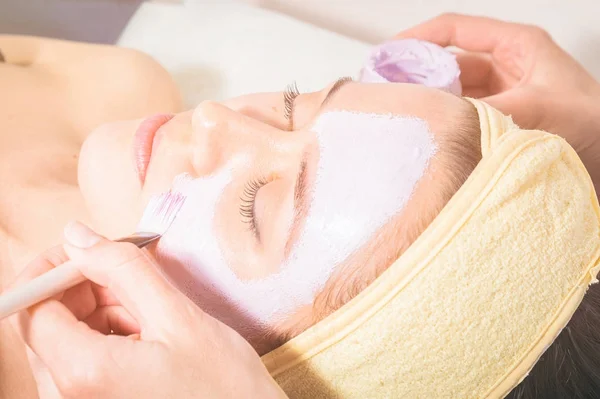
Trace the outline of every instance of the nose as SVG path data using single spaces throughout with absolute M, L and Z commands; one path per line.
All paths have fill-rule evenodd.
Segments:
M 221 104 L 209 101 L 205 101 L 196 107 L 192 115 L 192 162 L 195 170 L 200 176 L 210 174 L 225 166 L 233 168 L 250 165 L 259 160 L 263 162 L 271 158 L 280 157 L 283 152 L 289 157 L 290 153 L 297 152 L 299 144 L 291 134 L 237 112 Z

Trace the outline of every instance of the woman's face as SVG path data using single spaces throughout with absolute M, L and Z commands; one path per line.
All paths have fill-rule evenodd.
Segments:
M 234 171 L 234 184 L 242 186 L 268 175 L 276 176 L 276 185 L 271 183 L 259 202 L 283 198 L 292 188 L 301 167 L 315 145 L 315 134 L 309 129 L 321 113 L 333 110 L 342 110 L 381 114 L 407 115 L 425 119 L 435 135 L 439 124 L 461 107 L 461 101 L 446 93 L 411 84 L 364 84 L 353 82 L 337 82 L 317 92 L 301 94 L 295 98 L 292 124 L 287 116 L 283 93 L 257 93 L 234 98 L 221 103 L 207 101 L 198 105 L 195 109 L 175 115 L 158 130 L 143 182 L 138 175 L 139 144 L 133 141 L 142 120 L 123 121 L 102 125 L 87 138 L 80 155 L 79 182 L 95 226 L 109 236 L 129 235 L 136 226 L 151 196 L 168 190 L 176 176 L 186 172 L 195 177 L 211 175 L 226 164 Z M 259 209 L 269 209 L 269 215 L 258 215 L 261 235 L 266 243 L 277 238 L 278 218 L 273 207 L 260 204 Z M 222 199 L 224 211 L 232 216 L 239 217 L 239 198 L 242 193 L 238 190 L 232 197 Z M 248 234 L 247 223 L 232 223 L 230 234 L 240 228 Z
M 214 199 L 213 222 L 207 232 L 213 235 L 227 265 L 237 277 L 243 280 L 257 279 L 273 274 L 289 253 L 291 245 L 299 238 L 300 232 L 294 233 L 291 224 L 302 226 L 309 212 L 296 212 L 299 200 L 309 203 L 312 198 L 300 198 L 297 193 L 310 197 L 311 191 L 304 188 L 313 186 L 320 155 L 318 134 L 314 131 L 314 123 L 322 115 L 330 111 L 342 111 L 421 118 L 433 133 L 445 130 L 443 125 L 463 105 L 461 100 L 452 95 L 420 86 L 407 84 L 362 84 L 342 79 L 317 92 L 298 95 L 293 102 L 293 110 L 283 93 L 264 93 L 242 96 L 222 103 L 203 102 L 193 110 L 169 117 L 156 117 L 164 123 L 155 134 L 149 162 L 140 162 L 140 149 L 153 143 L 139 140 L 140 120 L 121 122 L 105 125 L 93 132 L 84 144 L 80 158 L 79 175 L 80 186 L 97 229 L 110 237 L 126 235 L 134 231 L 146 205 L 152 196 L 170 189 L 175 177 L 185 173 L 195 178 L 207 178 L 227 169 L 227 184 L 206 184 L 202 197 Z M 368 144 L 373 155 L 388 149 L 390 143 L 374 141 Z M 360 174 L 361 166 L 354 165 L 347 173 Z M 359 206 L 365 208 L 377 205 L 363 199 Z M 356 192 L 357 197 L 372 194 Z

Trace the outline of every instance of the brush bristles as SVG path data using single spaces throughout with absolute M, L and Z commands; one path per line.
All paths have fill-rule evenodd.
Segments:
M 163 235 L 168 229 L 175 219 L 185 200 L 185 195 L 179 192 L 169 191 L 169 192 L 156 196 L 152 197 L 145 210 L 137 229 L 138 232 L 153 233 Z

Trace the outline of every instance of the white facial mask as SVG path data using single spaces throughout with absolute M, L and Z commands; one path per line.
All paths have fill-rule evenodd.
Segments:
M 323 288 L 335 267 L 368 242 L 375 232 L 404 208 L 437 148 L 425 121 L 415 118 L 336 111 L 321 115 L 312 128 L 319 140 L 320 154 L 310 208 L 302 232 L 289 257 L 278 272 L 265 278 L 248 281 L 241 281 L 227 265 L 213 231 L 214 219 L 217 202 L 231 178 L 230 172 L 225 169 L 210 177 L 196 179 L 182 178 L 175 184 L 187 197 L 185 204 L 171 227 L 161 240 L 158 247 L 159 261 L 164 258 L 169 266 L 167 273 L 176 285 L 201 308 L 237 330 L 247 337 L 278 321 L 287 318 L 302 306 L 310 304 Z

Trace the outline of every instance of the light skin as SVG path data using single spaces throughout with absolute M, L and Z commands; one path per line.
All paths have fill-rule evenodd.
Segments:
M 79 169 L 80 183 L 83 195 L 91 211 L 94 227 L 110 236 L 124 235 L 131 231 L 151 196 L 169 189 L 174 178 L 181 173 L 188 173 L 193 177 L 209 176 L 227 165 L 231 169 L 233 182 L 220 199 L 216 217 L 218 225 L 224 226 L 222 232 L 218 232 L 230 260 L 231 267 L 242 275 L 248 270 L 271 269 L 282 261 L 284 249 L 282 226 L 287 217 L 272 217 L 258 212 L 255 221 L 258 233 L 265 238 L 259 243 L 244 219 L 239 217 L 240 200 L 246 184 L 266 176 L 276 176 L 271 183 L 260 190 L 256 205 L 259 211 L 274 213 L 281 198 L 288 198 L 293 191 L 303 159 L 307 157 L 308 185 L 313 178 L 315 166 L 318 158 L 315 133 L 306 128 L 323 112 L 334 109 L 385 114 L 391 113 L 421 117 L 429 122 L 433 132 L 444 130 L 442 123 L 464 107 L 463 101 L 444 93 L 413 85 L 395 85 L 361 84 L 348 82 L 331 95 L 324 106 L 320 107 L 333 85 L 319 92 L 303 94 L 296 98 L 294 108 L 294 127 L 291 131 L 284 113 L 281 93 L 254 94 L 219 103 L 205 101 L 194 109 L 177 115 L 159 130 L 160 141 L 153 153 L 144 184 L 140 184 L 131 164 L 131 149 L 133 137 L 139 121 L 123 122 L 105 125 L 93 132 L 82 149 Z M 427 101 L 440 105 L 436 109 L 426 106 Z M 128 220 L 115 226 L 113 219 Z M 102 170 L 94 166 L 100 163 L 104 166 Z M 253 271 L 248 277 L 256 276 Z
M 416 85 L 364 84 L 340 80 L 318 92 L 298 95 L 294 101 L 292 118 L 286 115 L 282 93 L 253 94 L 220 103 L 204 101 L 193 110 L 176 115 L 158 131 L 160 142 L 156 145 L 142 185 L 131 164 L 131 147 L 138 121 L 109 124 L 94 131 L 83 146 L 79 167 L 79 180 L 81 189 L 95 227 L 107 236 L 118 237 L 132 231 L 146 203 L 151 196 L 169 189 L 174 178 L 184 172 L 196 177 L 208 177 L 227 167 L 232 180 L 220 195 L 214 217 L 214 233 L 229 267 L 242 280 L 264 277 L 277 271 L 289 252 L 286 232 L 294 209 L 296 187 L 304 183 L 307 198 L 296 200 L 301 203 L 310 202 L 310 187 L 314 180 L 318 155 L 316 134 L 308 128 L 320 114 L 332 110 L 342 110 L 381 114 L 411 115 L 428 121 L 435 140 L 442 142 L 441 132 L 453 131 L 447 127 L 455 122 L 466 106 L 464 101 L 450 94 Z M 435 172 L 430 171 L 417 187 L 412 200 L 404 211 L 386 225 L 386 230 L 413 224 L 422 207 L 430 206 L 436 199 L 420 200 L 428 193 L 435 192 L 444 168 L 438 167 Z M 243 190 L 267 175 L 269 182 L 256 193 L 251 228 L 247 216 L 241 215 L 241 198 L 247 200 Z M 311 313 L 312 304 L 273 327 L 276 336 L 284 333 Z M 273 348 L 276 342 L 265 341 L 263 336 L 246 336 L 261 354 Z M 361 264 L 354 258 L 337 266 L 341 269 L 352 270 Z M 167 258 L 161 258 L 161 264 L 166 271 L 177 269 L 178 265 Z M 307 216 L 306 207 L 300 205 L 296 224 L 301 226 Z M 306 179 L 299 179 L 304 163 Z M 358 256 L 366 251 L 361 248 L 356 248 Z M 401 244 L 389 244 L 391 251 Z M 291 246 L 298 237 L 292 236 Z
M 597 192 L 600 192 L 600 118 L 600 84 L 572 57 L 555 43 L 547 32 L 536 26 L 511 23 L 493 19 L 455 14 L 444 14 L 398 34 L 396 38 L 414 38 L 433 42 L 441 46 L 455 46 L 465 51 L 457 56 L 461 72 L 461 80 L 463 87 L 463 95 L 482 99 L 502 112 L 513 117 L 514 121 L 522 128 L 544 130 L 564 137 L 578 153 L 591 176 Z
M 572 124 L 572 120 L 586 120 L 590 115 L 588 111 L 599 103 L 598 99 L 595 95 L 597 82 L 590 82 L 590 93 L 582 94 L 577 84 L 569 85 L 580 78 L 588 82 L 587 76 L 578 65 L 573 66 L 573 62 L 565 59 L 565 54 L 551 50 L 550 56 L 540 58 L 539 62 L 533 64 L 546 66 L 552 71 L 552 66 L 564 66 L 561 72 L 554 75 L 543 73 L 538 76 L 545 76 L 547 80 L 542 79 L 536 84 L 532 85 L 528 78 L 532 75 L 527 73 L 527 79 L 523 78 L 518 79 L 519 83 L 509 83 L 505 86 L 498 89 L 497 93 L 501 92 L 512 93 L 521 93 L 516 88 L 528 87 L 542 91 L 529 95 L 517 95 L 513 97 L 513 101 L 521 101 L 522 109 L 536 109 L 535 105 L 547 97 L 553 90 L 555 81 L 564 78 L 565 70 L 574 76 L 570 79 L 564 79 L 565 88 L 570 87 L 569 96 L 564 95 L 565 102 L 570 95 L 574 102 L 582 102 L 586 105 L 582 107 L 573 107 L 567 118 L 559 118 L 555 121 L 562 124 L 564 130 L 555 132 L 579 141 L 589 143 L 594 150 L 589 153 L 600 153 L 596 146 L 593 133 L 598 130 L 578 130 Z M 492 52 L 496 48 L 494 43 L 500 43 L 505 37 L 515 37 L 526 38 L 530 36 L 531 28 L 517 25 L 502 25 L 503 29 L 489 29 L 494 21 L 479 19 L 471 19 L 467 17 L 459 17 L 451 15 L 434 21 L 427 24 L 415 31 L 410 31 L 405 35 L 410 36 L 429 35 L 433 36 L 433 32 L 439 31 L 446 35 L 444 40 L 461 40 L 463 44 L 458 43 L 458 45 L 468 50 L 469 45 L 465 43 L 480 41 L 487 37 L 488 41 L 492 43 L 487 49 L 479 48 L 473 51 Z M 105 394 L 109 392 L 121 393 L 120 388 L 121 384 L 108 380 L 102 380 L 102 387 L 82 381 L 82 386 L 76 387 L 100 394 Z M 541 114 L 529 121 L 525 117 L 525 127 L 534 128 L 543 128 L 541 121 L 547 120 L 545 115 L 562 115 L 556 112 L 562 109 L 558 104 L 549 104 L 545 114 Z M 86 359 L 78 358 L 72 358 L 71 365 L 91 365 L 99 370 L 110 371 L 103 369 L 103 358 L 92 356 Z M 463 86 L 469 87 L 468 81 L 478 82 L 486 80 L 479 77 L 475 69 L 464 68 L 462 76 L 463 80 Z M 34 339 L 30 336 L 25 337 L 31 347 L 42 346 L 53 347 L 50 341 L 45 341 L 45 337 L 39 335 Z M 40 321 L 40 329 L 45 329 L 44 325 L 49 326 L 48 321 L 42 317 L 45 312 L 33 312 L 34 318 Z M 69 375 L 62 365 L 53 364 L 52 373 L 59 375 Z M 135 381 L 135 376 L 144 376 L 143 370 L 132 365 L 129 372 Z M 495 63 L 491 73 L 500 75 L 504 65 Z M 590 163 L 594 159 L 587 159 L 582 155 L 589 170 L 594 165 Z M 58 347 L 52 355 L 57 356 L 66 354 Z M 39 270 L 39 265 L 33 264 L 30 268 L 31 274 L 35 274 L 35 270 Z M 512 42 L 513 49 L 520 49 L 519 43 Z M 138 289 L 139 285 L 131 287 L 132 295 Z M 546 46 L 555 46 L 552 42 L 545 40 Z M 194 382 L 188 382 L 192 384 L 187 388 L 194 391 Z M 256 113 L 256 109 L 246 108 L 250 113 Z M 219 377 L 223 378 L 231 374 L 226 372 Z M 121 246 L 116 252 L 126 251 Z M 237 358 L 231 363 L 231 367 L 237 363 Z M 501 109 L 507 104 L 498 103 Z M 127 307 L 129 313 L 133 312 L 133 308 Z M 510 41 L 504 48 L 511 48 Z M 518 52 L 514 51 L 513 58 Z M 477 83 L 470 86 L 476 87 Z M 517 117 L 517 122 L 522 123 Z M 534 53 L 537 57 L 540 53 Z M 461 32 L 459 36 L 456 32 Z M 516 35 L 511 36 L 511 32 Z M 93 263 L 91 258 L 89 263 Z M 122 273 L 127 274 L 127 270 Z
M 0 201 L 0 289 L 5 288 L 20 270 L 44 249 L 55 245 L 62 234 L 63 225 L 73 218 L 87 220 L 89 216 L 77 187 L 77 166 L 80 147 L 91 130 L 107 120 L 138 118 L 151 113 L 181 110 L 180 95 L 166 71 L 147 56 L 137 52 L 106 46 L 70 43 L 45 39 L 0 35 L 0 48 L 6 61 L 0 64 L 0 145 L 0 182 L 2 194 Z M 0 397 L 23 398 L 37 397 L 36 386 L 32 378 L 22 342 L 6 322 L 0 322 Z
M 13 318 L 13 325 L 27 340 L 38 361 L 48 367 L 53 382 L 45 387 L 43 397 L 83 398 L 96 397 L 142 397 L 146 398 L 187 397 L 233 398 L 245 396 L 249 393 L 261 398 L 271 399 L 287 397 L 269 375 L 251 346 L 233 330 L 207 315 L 164 279 L 155 263 L 147 253 L 130 244 L 116 244 L 102 237 L 80 224 L 71 224 L 65 231 L 66 245 L 54 248 L 38 257 L 19 279 L 25 280 L 51 269 L 67 258 L 82 264 L 81 272 L 90 280 Z M 59 351 L 76 351 L 78 362 L 60 355 Z M 219 378 L 225 374 L 231 375 L 232 380 Z M 138 369 L 138 373 L 128 374 L 131 369 Z M 177 309 L 177 317 L 173 317 L 173 309 Z M 237 359 L 231 364 L 228 359 Z
M 4 159 L 2 172 L 4 197 L 0 207 L 3 217 L 2 283 L 5 287 L 33 255 L 57 242 L 68 219 L 78 219 L 93 225 L 100 232 L 110 238 L 132 233 L 149 197 L 168 189 L 174 177 L 184 172 L 197 176 L 207 176 L 226 163 L 234 168 L 232 189 L 224 192 L 216 216 L 220 221 L 215 233 L 228 256 L 229 263 L 235 272 L 250 278 L 273 272 L 285 249 L 276 238 L 282 219 L 268 213 L 278 199 L 292 192 L 304 152 L 314 151 L 315 135 L 306 128 L 320 113 L 331 109 L 416 116 L 428 121 L 433 132 L 440 131 L 464 105 L 463 101 L 449 94 L 413 85 L 365 85 L 349 82 L 331 95 L 321 107 L 335 83 L 318 92 L 303 94 L 295 99 L 293 117 L 286 119 L 282 93 L 268 93 L 245 96 L 222 103 L 204 102 L 191 111 L 177 113 L 180 103 L 169 76 L 150 60 L 136 53 L 130 54 L 120 49 L 110 52 L 110 48 L 15 37 L 1 37 L 0 46 L 7 62 L 1 66 L 0 80 L 5 76 L 13 91 L 3 92 L 1 132 L 11 132 L 1 136 Z M 161 141 L 152 158 L 143 185 L 135 174 L 131 142 L 142 115 L 158 111 L 175 113 L 175 117 L 161 129 Z M 256 223 L 264 241 L 260 244 L 239 215 L 240 193 L 247 181 L 265 173 L 272 173 L 278 178 L 257 196 Z M 102 57 L 114 56 L 116 62 L 123 58 L 119 77 L 135 75 L 135 81 L 122 89 L 145 100 L 126 108 L 123 103 L 113 107 L 112 102 L 126 103 L 118 91 L 123 82 L 103 85 L 99 76 L 114 80 L 114 73 L 102 75 L 102 67 L 89 61 L 95 53 Z M 31 381 L 23 371 L 26 367 L 24 353 L 15 336 L 3 325 L 6 342 L 13 343 L 10 377 L 20 387 L 31 386 Z M 37 382 L 51 390 L 53 385 L 44 365 L 34 358 Z M 362 254 L 367 257 L 372 251 L 366 243 L 342 269 L 358 267 Z M 289 325 L 312 311 L 311 305 L 279 326 L 277 333 L 287 332 Z M 23 109 L 24 100 L 16 102 L 14 92 L 23 98 L 39 98 L 39 107 Z M 273 347 L 273 343 L 256 341 L 252 345 L 262 353 Z M 386 228 L 391 229 L 398 223 L 410 223 L 410 219 L 397 215 Z M 96 128 L 103 120 L 134 119 Z M 408 215 L 416 214 L 420 201 L 404 208 Z M 308 183 L 313 178 L 316 155 L 310 159 Z M 133 60 L 137 61 L 135 72 L 123 67 Z M 141 83 L 154 80 L 152 91 Z M 86 79 L 85 68 L 96 79 Z M 421 185 L 432 184 L 432 174 Z M 440 104 L 435 110 L 423 104 Z M 64 65 L 70 74 L 59 73 Z M 95 112 L 84 114 L 90 106 Z M 72 88 L 81 86 L 81 94 Z M 27 82 L 38 79 L 35 86 Z M 19 394 L 28 396 L 23 388 Z

